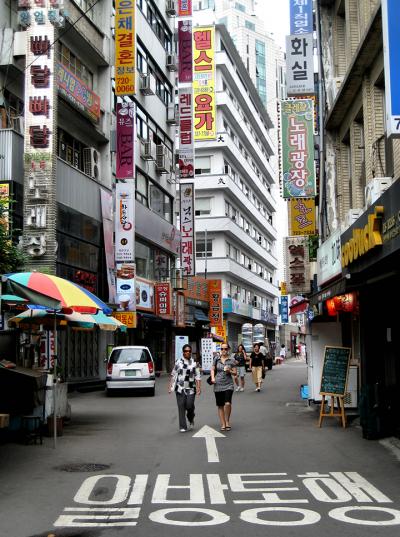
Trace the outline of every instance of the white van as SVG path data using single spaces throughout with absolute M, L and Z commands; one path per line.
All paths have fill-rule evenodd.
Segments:
M 107 394 L 119 389 L 145 389 L 149 395 L 154 396 L 155 392 L 155 365 L 150 350 L 144 346 L 119 346 L 114 347 L 107 361 L 107 365 L 106 384 Z

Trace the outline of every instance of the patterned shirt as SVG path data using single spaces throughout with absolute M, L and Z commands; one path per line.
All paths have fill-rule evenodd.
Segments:
M 175 382 L 175 386 L 174 390 L 179 393 L 192 394 L 196 392 L 196 381 L 201 381 L 201 376 L 199 364 L 192 358 L 188 359 L 182 358 L 177 361 L 171 374 L 174 378 Z
M 231 369 L 236 368 L 237 364 L 236 360 L 232 356 L 226 359 L 224 364 L 221 360 L 220 356 L 216 356 L 213 361 L 213 365 L 215 369 L 215 378 L 214 391 L 219 392 L 229 390 L 234 390 L 234 384 L 232 374 L 229 374 L 224 371 L 224 366 L 229 366 Z

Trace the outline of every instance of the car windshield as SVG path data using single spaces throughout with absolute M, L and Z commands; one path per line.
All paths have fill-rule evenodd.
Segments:
M 117 349 L 113 350 L 110 359 L 110 363 L 114 364 L 121 363 L 146 363 L 150 361 L 149 353 L 144 349 L 128 348 L 124 349 Z

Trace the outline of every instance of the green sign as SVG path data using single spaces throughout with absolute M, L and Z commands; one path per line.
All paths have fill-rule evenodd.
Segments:
M 293 100 L 286 100 L 281 102 L 281 126 L 282 148 L 282 170 L 283 198 L 311 198 L 316 196 L 316 185 L 314 163 L 314 120 L 313 99 L 295 99 Z
M 344 395 L 346 391 L 349 365 L 351 352 L 351 348 L 327 346 L 325 348 L 320 394 L 337 395 Z

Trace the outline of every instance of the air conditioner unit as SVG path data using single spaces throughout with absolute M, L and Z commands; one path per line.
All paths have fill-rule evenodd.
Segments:
M 162 144 L 157 144 L 156 147 L 156 157 L 163 156 L 166 154 L 166 146 Z
M 176 125 L 177 123 L 177 108 L 175 104 L 169 104 L 167 108 L 167 116 L 166 120 L 168 124 L 172 125 Z
M 159 173 L 170 173 L 171 171 L 171 160 L 168 154 L 166 153 L 162 154 L 156 155 L 156 171 Z
M 100 154 L 94 147 L 83 148 L 83 161 L 84 173 L 97 180 L 100 180 Z
M 143 141 L 141 145 L 141 158 L 146 161 L 156 160 L 155 159 L 155 146 L 153 142 L 151 141 Z
M 177 69 L 177 62 L 176 55 L 174 54 L 167 54 L 166 59 L 166 67 L 170 72 L 178 70 Z
M 21 134 L 24 134 L 24 116 L 17 116 L 12 118 L 12 128 L 16 131 Z
M 144 75 L 141 75 L 140 82 L 140 90 L 142 94 L 148 96 L 157 94 L 156 93 L 156 83 L 155 76 L 150 73 L 148 73 Z
M 373 179 L 365 186 L 365 200 L 367 208 L 373 204 L 383 193 L 390 186 L 392 182 L 392 177 L 378 177 Z
M 363 209 L 350 209 L 347 213 L 345 219 L 345 223 L 347 227 L 349 227 L 364 213 Z
M 224 165 L 224 174 L 231 175 L 232 170 L 230 165 Z
M 167 0 L 166 5 L 166 14 L 171 17 L 176 15 L 176 11 L 175 2 L 174 0 Z

